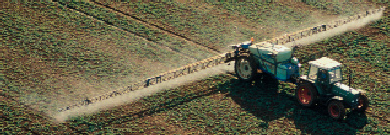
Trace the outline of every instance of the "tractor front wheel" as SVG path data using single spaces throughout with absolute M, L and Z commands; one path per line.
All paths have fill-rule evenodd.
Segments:
M 355 109 L 359 112 L 365 112 L 369 104 L 368 99 L 366 95 L 360 95 L 358 100 L 359 104 L 357 108 Z
M 305 83 L 303 84 L 299 84 L 298 87 L 295 92 L 295 95 L 297 99 L 300 104 L 301 105 L 306 107 L 310 107 L 315 105 L 317 100 L 317 92 L 315 88 L 310 84 L 309 83 Z
M 338 120 L 338 121 L 343 119 L 345 115 L 345 110 L 344 106 L 342 102 L 337 100 L 334 100 L 329 103 L 327 109 L 328 107 L 328 112 L 331 117 L 336 120 Z

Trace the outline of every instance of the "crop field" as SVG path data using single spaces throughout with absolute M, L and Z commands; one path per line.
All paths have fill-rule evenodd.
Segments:
M 347 16 L 355 15 L 356 14 L 363 9 L 366 9 L 373 5 L 371 5 L 367 3 L 365 4 L 356 4 L 337 2 L 325 2 L 311 1 L 307 1 L 305 0 L 304 4 L 305 3 L 314 6 L 314 8 L 324 10 L 329 13 L 332 14 Z
M 203 49 L 195 47 L 189 44 L 184 40 L 180 38 L 170 35 L 165 32 L 147 25 L 141 22 L 136 20 L 120 14 L 116 12 L 100 6 L 91 3 L 85 2 L 61 2 L 59 3 L 71 9 L 73 9 L 88 15 L 97 19 L 103 21 L 107 24 L 111 25 L 116 26 L 121 29 L 138 36 L 143 37 L 150 41 L 158 43 L 161 45 L 165 45 L 175 51 L 183 53 L 190 56 L 198 56 L 199 54 L 192 53 L 192 51 L 204 52 L 200 54 L 213 53 L 209 50 Z
M 315 44 L 302 48 L 301 52 L 295 54 L 301 56 L 303 61 L 307 62 L 321 57 L 331 55 L 328 53 L 337 53 L 332 55 L 335 57 L 343 57 L 343 59 L 339 59 L 339 61 L 344 63 L 353 62 L 357 63 L 358 62 L 364 61 L 385 73 L 390 74 L 390 55 L 389 42 L 385 40 L 376 40 L 369 36 L 360 34 L 355 31 L 350 31 L 343 35 L 335 36 L 319 42 Z M 367 68 L 361 65 L 359 69 L 363 70 Z M 353 63 L 352 67 L 356 67 L 357 65 Z M 356 74 L 359 74 L 359 70 Z M 313 56 L 310 55 L 313 54 Z
M 73 118 L 65 123 L 55 124 L 48 122 L 44 116 L 28 116 L 32 114 L 25 111 L 14 102 L 6 102 L 2 109 L 6 110 L 3 116 L 6 133 L 11 133 L 17 131 L 26 131 L 36 133 L 44 133 L 48 134 L 57 133 L 73 133 L 116 134 L 121 133 L 126 134 L 130 133 L 139 134 L 174 134 L 172 133 L 183 134 L 191 133 L 200 134 L 216 134 L 237 133 L 268 134 L 279 133 L 286 134 L 290 133 L 325 134 L 332 134 L 336 133 L 345 134 L 359 134 L 363 133 L 376 134 L 384 134 L 389 133 L 387 128 L 389 119 L 385 117 L 388 113 L 386 106 L 390 105 L 386 101 L 389 97 L 376 93 L 372 90 L 369 95 L 371 99 L 371 109 L 365 114 L 360 114 L 353 112 L 348 112 L 347 117 L 344 122 L 335 122 L 328 116 L 324 108 L 320 106 L 313 108 L 305 108 L 298 105 L 294 99 L 292 92 L 295 86 L 288 84 L 280 83 L 276 80 L 257 80 L 252 84 L 243 84 L 230 74 L 224 74 L 198 81 L 192 84 L 165 91 L 156 95 L 144 98 L 131 104 L 116 107 L 109 110 L 97 113 L 93 115 Z M 368 83 L 358 86 L 368 86 L 373 83 Z M 17 125 L 25 125 L 20 127 Z
M 198 43 L 216 48 L 225 52 L 229 49 L 226 45 L 248 40 L 250 37 L 254 37 L 256 41 L 261 41 L 279 35 L 306 28 L 320 22 L 330 21 L 338 16 L 354 13 L 358 13 L 357 8 L 352 9 L 352 5 L 364 9 L 362 5 L 352 4 L 347 7 L 339 8 L 320 9 L 324 14 L 313 15 L 311 11 L 317 9 L 317 6 L 302 5 L 290 3 L 248 3 L 204 2 L 194 3 L 182 2 L 160 3 L 110 2 L 98 1 L 98 3 L 110 8 L 117 10 L 154 25 L 160 26 L 162 29 L 176 33 L 181 36 L 188 37 L 189 39 Z M 338 4 L 327 4 L 333 6 Z M 341 9 L 347 13 L 340 12 Z
M 14 96 L 21 96 L 20 100 L 24 102 L 28 102 L 33 105 L 40 106 L 42 110 L 51 109 L 56 109 L 56 105 L 55 101 L 62 102 L 73 102 L 82 100 L 87 96 L 94 96 L 102 94 L 109 89 L 116 89 L 122 85 L 134 82 L 177 67 L 198 61 L 202 59 L 214 56 L 216 54 L 206 50 L 182 44 L 176 46 L 174 42 L 167 41 L 163 44 L 145 40 L 142 38 L 108 25 L 101 21 L 91 19 L 87 16 L 78 14 L 65 8 L 61 5 L 55 4 L 49 4 L 38 3 L 34 4 L 8 4 L 0 5 L 5 8 L 1 12 L 0 32 L 2 33 L 1 40 L 1 66 L 2 73 L 1 81 L 7 94 Z M 165 44 L 172 44 L 172 49 L 162 46 Z M 192 53 L 192 51 L 202 52 L 204 53 Z M 15 11 L 15 8 L 20 10 Z M 175 49 L 174 47 L 182 49 Z
M 205 28 L 197 29 L 195 34 L 183 35 L 175 26 L 170 29 L 163 29 L 165 24 L 149 25 L 149 22 L 161 22 L 165 20 L 151 20 L 141 21 L 100 5 L 88 2 L 78 3 L 60 2 L 62 3 L 36 3 L 24 4 L 8 3 L 2 4 L 1 24 L 2 44 L 1 48 L 2 54 L 3 75 L 2 82 L 7 86 L 4 91 L 8 94 L 19 97 L 21 101 L 26 102 L 34 106 L 39 110 L 49 110 L 54 111 L 57 107 L 83 100 L 87 97 L 91 97 L 103 94 L 108 90 L 124 88 L 126 84 L 133 83 L 137 80 L 149 77 L 156 74 L 213 56 L 217 54 L 213 49 L 224 51 L 212 46 L 217 45 L 208 41 L 222 41 L 219 47 L 246 40 L 253 36 L 259 38 L 259 31 L 254 33 L 245 28 L 260 29 L 256 23 L 249 23 L 250 17 L 248 10 L 237 12 L 241 6 L 243 10 L 259 6 L 272 9 L 276 12 L 267 13 L 271 10 L 256 9 L 256 13 L 264 11 L 264 15 L 270 15 L 268 21 L 264 21 L 264 28 L 270 27 L 274 15 L 282 13 L 285 18 L 292 15 L 305 15 L 288 8 L 287 10 L 280 5 L 229 5 L 221 3 L 210 3 L 216 7 L 211 11 L 202 8 L 198 9 L 188 8 L 200 13 L 190 15 L 194 17 L 202 17 L 209 13 L 217 12 L 222 13 L 226 12 L 228 20 L 233 20 L 245 15 L 243 30 L 239 33 L 253 33 L 245 36 L 233 36 L 229 38 L 212 40 L 210 39 L 194 40 L 190 37 L 200 35 L 206 38 L 224 38 L 225 32 L 221 32 L 210 30 L 209 34 L 199 34 L 210 28 L 217 30 L 223 30 L 229 23 L 225 21 L 218 21 L 221 17 L 217 14 L 211 14 L 208 20 L 200 20 L 209 24 L 193 24 L 191 28 L 207 26 Z M 185 14 L 178 12 L 186 7 L 178 3 L 172 7 L 173 12 L 169 11 L 170 16 L 177 19 L 178 23 L 201 22 L 197 19 L 183 18 L 181 22 L 177 18 Z M 155 3 L 155 10 L 164 3 Z M 153 9 L 143 8 L 137 8 L 149 11 Z M 232 27 L 224 30 L 233 30 L 233 25 L 229 25 Z M 176 31 L 180 34 L 173 33 L 169 31 Z M 204 42 L 211 46 L 204 46 Z M 208 11 L 202 14 L 201 10 Z M 232 23 L 235 27 L 240 25 Z
M 390 106 L 390 49 L 388 8 L 385 12 L 382 19 L 364 27 L 297 49 L 296 56 L 304 63 L 326 55 L 344 64 L 342 83 L 348 84 L 348 78 L 351 70 L 353 75 L 351 87 L 366 90 L 371 105 L 364 115 L 348 110 L 346 119 L 342 122 L 336 122 L 329 117 L 324 106 L 309 108 L 299 106 L 294 97 L 295 85 L 271 79 L 262 80 L 258 79 L 250 83 L 242 83 L 232 74 L 222 74 L 201 80 L 156 94 L 128 104 L 115 107 L 89 115 L 75 117 L 63 123 L 56 123 L 44 113 L 38 113 L 37 110 L 49 111 L 82 99 L 87 96 L 104 94 L 107 89 L 115 89 L 136 80 L 209 57 L 218 54 L 211 49 L 226 51 L 225 45 L 246 40 L 253 36 L 258 41 L 272 37 L 272 32 L 261 35 L 259 33 L 276 29 L 278 34 L 301 29 L 316 23 L 309 12 L 300 11 L 290 3 L 252 4 L 203 3 L 197 4 L 175 3 L 109 3 L 105 2 L 87 3 L 32 3 L 28 4 L 0 3 L 0 85 L 0 132 L 6 134 L 192 134 L 292 134 L 390 134 Z M 322 11 L 328 14 L 355 14 L 357 10 L 347 5 L 306 3 L 303 7 Z M 307 71 L 309 64 L 303 64 L 303 72 Z M 245 18 L 239 21 L 231 21 L 239 18 Z M 280 20 L 280 24 L 274 24 Z

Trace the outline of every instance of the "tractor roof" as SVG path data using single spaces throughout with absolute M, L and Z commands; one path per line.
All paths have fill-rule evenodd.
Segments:
M 323 58 L 317 59 L 314 61 L 309 62 L 309 64 L 310 64 L 315 67 L 323 69 L 328 69 L 326 70 L 332 69 L 338 67 L 342 67 L 342 64 L 332 59 L 325 57 L 321 57 Z

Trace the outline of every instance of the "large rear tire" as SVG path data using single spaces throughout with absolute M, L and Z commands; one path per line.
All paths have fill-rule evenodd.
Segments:
M 365 112 L 367 108 L 369 105 L 368 99 L 366 95 L 360 95 L 358 100 L 359 104 L 357 108 L 356 107 L 356 111 L 361 112 Z
M 295 95 L 300 105 L 307 107 L 311 107 L 315 105 L 317 101 L 317 91 L 312 85 L 308 83 L 303 83 L 305 84 L 299 84 L 295 92 Z
M 241 56 L 235 60 L 235 72 L 237 76 L 241 81 L 248 82 L 253 81 L 257 74 L 257 67 L 256 63 L 253 59 L 253 58 L 245 56 Z
M 328 112 L 330 116 L 334 119 L 338 121 L 343 120 L 343 119 L 345 115 L 345 110 L 344 106 L 342 102 L 337 100 L 334 100 L 329 103 L 327 109 L 328 107 Z

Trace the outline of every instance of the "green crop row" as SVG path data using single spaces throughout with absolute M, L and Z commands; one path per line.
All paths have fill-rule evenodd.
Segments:
M 36 12 L 41 12 L 42 16 L 46 16 L 55 17 L 52 19 L 57 19 L 54 23 L 49 21 L 39 25 L 21 15 L 16 14 L 3 14 L 1 19 L 4 26 L 0 28 L 0 32 L 3 36 L 3 41 L 13 41 L 2 43 L 9 48 L 22 51 L 27 55 L 35 56 L 50 62 L 56 62 L 60 65 L 67 64 L 76 64 L 77 67 L 86 68 L 96 67 L 107 68 L 103 66 L 116 65 L 113 63 L 121 64 L 122 69 L 116 69 L 116 71 L 120 71 L 124 69 L 131 70 L 137 70 L 135 66 L 136 62 L 132 68 L 112 60 L 118 55 L 111 53 L 105 52 L 101 49 L 94 46 L 88 46 L 89 42 L 76 37 L 80 36 L 83 38 L 99 38 L 103 41 L 110 41 L 119 49 L 133 55 L 136 58 L 143 58 L 155 60 L 157 62 L 164 62 L 168 59 L 172 59 L 174 54 L 169 53 L 167 50 L 158 45 L 140 39 L 135 37 L 129 36 L 126 32 L 120 31 L 101 22 L 97 21 L 93 21 L 85 16 L 66 10 L 60 10 L 56 9 L 63 6 L 57 6 L 50 5 L 40 9 Z M 171 43 L 176 45 L 172 48 L 175 50 L 184 52 L 196 57 L 198 60 L 212 55 L 207 54 L 207 55 L 188 53 L 189 52 L 197 50 L 197 48 L 191 47 L 184 48 L 184 45 L 180 42 L 178 43 Z M 62 31 L 65 27 L 75 25 L 74 31 Z M 176 39 L 167 37 L 165 43 Z M 122 60 L 129 59 L 124 56 L 120 56 Z M 98 70 L 87 70 L 94 73 Z M 112 70 L 107 70 L 109 75 Z M 79 33 L 89 34 L 88 36 Z M 130 42 L 132 46 L 126 44 Z
M 298 10 L 286 7 L 286 6 L 279 4 L 273 4 L 253 3 L 215 3 L 215 5 L 219 5 L 221 6 L 232 14 L 237 14 L 245 16 L 246 18 L 252 20 L 250 21 L 258 22 L 257 25 L 271 26 L 275 24 L 273 23 L 279 22 L 283 22 L 285 21 L 290 23 L 290 25 L 298 26 L 302 20 L 306 20 L 308 19 L 309 11 L 305 11 L 301 13 Z
M 322 43 L 327 44 L 333 44 L 338 42 L 334 42 L 331 40 L 340 40 L 340 38 L 345 45 L 346 46 L 342 47 L 333 48 L 330 52 L 342 54 L 347 58 L 352 59 L 356 59 L 355 62 L 360 61 L 368 62 L 376 68 L 382 69 L 385 72 L 390 72 L 390 52 L 385 41 L 380 41 L 372 40 L 366 36 L 354 34 L 347 35 L 343 34 L 345 35 L 337 36 L 333 37 L 328 40 L 322 41 Z
M 108 24 L 111 24 L 115 26 L 119 26 L 121 28 L 129 31 L 146 38 L 149 40 L 154 41 L 160 41 L 164 39 L 166 35 L 160 34 L 158 34 L 162 32 L 161 31 L 152 29 L 135 21 L 135 20 L 128 19 L 115 13 L 112 13 L 108 10 L 104 8 L 99 8 L 98 6 L 91 4 L 87 2 L 61 2 L 59 3 L 65 5 L 69 8 L 77 10 L 89 15 L 96 17 L 96 19 L 104 21 Z
M 248 40 L 251 37 L 255 37 L 255 40 L 260 41 L 268 35 L 261 33 L 255 33 L 261 29 L 269 27 L 276 27 L 275 24 L 288 25 L 292 23 L 295 25 L 304 25 L 309 23 L 306 22 L 309 12 L 301 12 L 278 4 L 246 3 L 209 3 L 204 8 L 202 3 L 198 4 L 188 5 L 180 3 L 169 3 L 164 2 L 158 3 L 140 3 L 132 2 L 130 3 L 105 3 L 109 6 L 113 8 L 129 14 L 147 22 L 156 25 L 185 37 L 189 38 L 204 45 L 218 48 L 226 50 L 226 46 L 230 44 Z M 291 31 L 295 28 L 280 26 L 284 28 L 280 31 Z M 236 21 L 239 19 L 244 21 L 240 24 Z
M 98 130 L 94 125 L 103 125 L 106 123 L 121 123 L 121 125 L 125 124 L 134 128 L 129 132 L 136 133 L 143 133 L 155 129 L 160 130 L 154 133 L 167 133 L 164 130 L 167 126 L 163 125 L 158 127 L 148 126 L 156 121 L 144 120 L 141 119 L 148 117 L 146 115 L 155 115 L 160 116 L 167 115 L 165 121 L 168 127 L 170 125 L 180 126 L 182 130 L 203 128 L 205 133 L 226 133 L 230 132 L 245 133 L 247 132 L 260 133 L 265 131 L 250 129 L 251 126 L 261 128 L 262 124 L 254 124 L 253 122 L 256 118 L 249 113 L 239 109 L 239 105 L 228 105 L 231 98 L 226 97 L 221 100 L 215 100 L 211 99 L 208 93 L 214 95 L 216 91 L 210 91 L 208 86 L 213 86 L 212 82 L 222 81 L 218 86 L 221 93 L 228 92 L 230 76 L 228 75 L 213 76 L 213 79 L 204 79 L 201 81 L 202 85 L 196 85 L 186 86 L 165 91 L 152 96 L 146 97 L 138 101 L 143 104 L 139 108 L 142 113 L 138 114 L 136 110 L 137 116 L 133 115 L 126 117 L 114 118 L 115 122 L 109 119 L 100 121 L 100 120 L 95 121 L 93 125 L 87 125 L 80 128 L 79 124 L 88 122 L 89 119 L 93 119 L 97 116 L 77 117 L 72 119 L 71 127 L 77 128 L 80 131 L 85 131 L 90 128 Z M 124 111 L 123 109 L 114 109 L 112 113 L 100 113 L 97 115 L 108 115 L 105 117 L 111 117 L 116 113 L 120 113 Z M 123 129 L 126 128 L 119 125 L 111 124 L 113 128 Z M 231 127 L 235 123 L 243 123 L 235 127 Z M 263 120 L 255 120 L 259 123 L 263 123 Z M 106 133 L 113 132 L 111 131 L 103 131 Z M 120 133 L 119 129 L 116 133 Z
M 383 16 L 380 20 L 373 22 L 375 23 L 370 24 L 371 27 L 374 27 L 379 29 L 381 34 L 386 34 L 384 35 L 390 36 L 390 24 L 389 26 L 390 18 L 387 16 Z
M 337 15 L 341 15 L 350 16 L 355 15 L 363 10 L 360 9 L 362 8 L 366 8 L 370 6 L 370 5 L 355 3 L 349 3 L 337 2 L 333 2 L 313 0 L 304 0 L 305 3 L 313 6 L 318 9 L 324 10 L 326 11 L 330 11 L 330 13 Z M 357 8 L 358 7 L 360 8 Z
M 59 3 L 67 6 L 68 7 L 80 11 L 97 19 L 103 21 L 107 24 L 115 26 L 121 29 L 136 35 L 137 36 L 143 37 L 152 42 L 154 42 L 160 46 L 163 45 L 173 49 L 173 51 L 184 54 L 188 56 L 197 60 L 200 60 L 209 57 L 214 56 L 208 51 L 189 44 L 189 43 L 179 38 L 169 36 L 162 31 L 158 29 L 152 28 L 148 26 L 143 24 L 135 19 L 127 18 L 126 15 L 121 15 L 111 11 L 106 8 L 103 8 L 91 3 L 85 2 L 61 2 Z M 153 51 L 152 53 L 158 53 L 155 55 L 161 55 L 166 53 L 159 51 Z M 199 52 L 203 55 L 193 53 L 195 51 Z
M 117 9 L 130 14 L 148 22 L 149 23 L 160 26 L 162 29 L 170 31 L 180 36 L 187 37 L 191 40 L 201 44 L 201 45 L 221 49 L 225 46 L 227 42 L 232 42 L 236 37 L 231 36 L 233 27 L 232 25 L 225 22 L 221 21 L 219 17 L 210 11 L 199 10 L 193 7 L 185 6 L 184 4 L 174 3 L 120 3 L 120 6 L 113 6 L 113 8 Z M 246 37 L 247 40 L 250 36 Z
M 352 34 L 346 34 L 335 36 L 319 42 L 315 44 L 312 44 L 297 51 L 296 56 L 303 59 L 300 61 L 305 61 L 305 62 L 313 60 L 322 57 L 321 53 L 325 54 L 329 53 L 336 54 L 341 54 L 344 58 L 345 62 L 366 62 L 372 65 L 376 68 L 381 69 L 386 73 L 390 72 L 390 52 L 387 46 L 386 41 L 380 41 L 372 40 L 369 37 L 357 34 L 356 32 L 352 32 Z M 313 56 L 316 55 L 315 57 L 307 57 L 309 56 Z
M 75 35 L 65 34 L 59 30 L 62 29 L 49 29 L 55 27 L 61 27 L 65 26 L 61 24 L 52 26 L 48 25 L 43 25 L 37 26 L 26 18 L 23 17 L 16 14 L 10 14 L 1 17 L 4 26 L 0 30 L 3 36 L 3 41 L 11 41 L 2 44 L 12 50 L 18 50 L 12 53 L 17 53 L 22 56 L 14 57 L 14 59 L 19 59 L 26 56 L 40 58 L 47 62 L 60 66 L 63 65 L 66 67 L 70 65 L 81 68 L 91 68 L 90 72 L 96 72 L 100 68 L 109 68 L 110 65 L 117 63 L 106 53 L 97 51 L 90 47 L 85 46 L 79 39 L 70 39 Z M 77 20 L 72 23 L 82 23 L 87 25 L 83 27 L 92 27 L 94 24 L 99 26 L 89 29 L 92 31 L 100 29 L 104 26 L 96 24 L 87 20 L 83 21 Z M 124 71 L 123 74 L 127 74 L 133 72 L 130 70 L 136 67 L 125 67 L 125 69 L 130 69 L 129 72 Z M 65 22 L 69 22 L 71 18 L 58 18 Z M 61 12 L 57 14 L 42 14 L 49 16 L 58 16 Z M 5 59 L 5 65 L 12 63 L 9 59 Z M 68 72 L 73 69 L 63 68 Z M 67 17 L 76 16 L 71 14 Z M 91 75 L 87 71 L 87 76 Z M 106 73 L 110 74 L 109 69 Z M 39 10 L 45 10 L 44 8 Z M 11 23 L 10 20 L 14 20 Z
M 236 133 L 240 134 L 249 133 L 259 134 L 286 133 L 282 130 L 289 130 L 290 132 L 311 133 L 322 133 L 331 134 L 336 132 L 350 134 L 365 132 L 388 133 L 384 130 L 386 125 L 380 125 L 376 125 L 377 121 L 369 120 L 365 124 L 365 117 L 350 112 L 344 123 L 335 122 L 328 116 L 326 111 L 321 111 L 323 106 L 319 106 L 314 109 L 309 109 L 298 106 L 293 97 L 294 94 L 286 93 L 279 93 L 275 95 L 275 91 L 292 91 L 295 89 L 286 84 L 278 84 L 276 80 L 262 80 L 265 82 L 259 83 L 256 79 L 256 83 L 251 85 L 239 81 L 230 75 L 220 75 L 210 78 L 204 79 L 196 83 L 165 91 L 151 96 L 145 97 L 136 103 L 139 111 L 129 111 L 124 108 L 118 108 L 92 116 L 77 117 L 71 120 L 71 126 L 81 131 L 87 131 L 89 130 L 104 133 L 149 133 L 170 134 L 183 131 L 196 133 L 197 131 L 210 134 L 223 134 Z M 105 119 L 93 121 L 95 124 L 80 126 L 83 123 L 87 123 L 91 120 L 102 116 L 108 117 Z M 99 130 L 96 125 L 105 125 L 104 131 Z M 376 117 L 378 116 L 367 112 L 369 119 Z M 115 114 L 127 113 L 127 116 L 119 116 Z M 379 131 L 369 127 L 376 126 L 378 126 Z M 372 103 L 385 104 L 390 102 L 374 102 Z M 366 127 L 364 129 L 351 127 L 351 126 Z M 126 126 L 134 127 L 130 131 Z M 160 126 L 155 126 L 157 119 Z M 222 82 L 216 86 L 215 82 Z M 358 84 L 366 86 L 371 84 Z M 373 108 L 378 109 L 374 104 Z M 374 97 L 370 100 L 376 100 Z
M 58 79 L 61 78 L 76 78 L 81 80 L 90 81 L 98 80 L 99 81 L 122 82 L 127 83 L 138 79 L 149 77 L 160 72 L 166 71 L 170 68 L 176 68 L 194 61 L 195 56 L 197 60 L 213 56 L 211 54 L 191 53 L 194 51 L 199 51 L 199 49 L 194 47 L 183 48 L 181 44 L 177 45 L 178 50 L 184 52 L 191 52 L 189 57 L 185 55 L 167 50 L 164 46 L 143 39 L 133 35 L 128 32 L 119 30 L 103 22 L 94 20 L 78 13 L 67 9 L 60 5 L 52 3 L 28 3 L 19 5 L 20 10 L 10 9 L 2 10 L 0 16 L 0 38 L 1 42 L 0 77 L 0 83 L 6 86 L 2 86 L 5 92 L 15 96 L 26 96 L 20 99 L 26 101 L 31 99 L 30 103 L 37 103 L 38 99 L 29 94 L 37 94 L 42 97 L 51 97 L 54 95 L 63 96 L 67 96 L 65 91 L 70 91 L 75 87 Z M 160 67 L 161 71 L 150 71 L 150 68 Z M 153 66 L 143 63 L 154 62 Z M 64 82 L 64 87 L 56 85 Z M 95 86 L 100 85 L 95 82 Z M 36 6 L 41 8 L 32 8 Z M 135 80 L 127 79 L 131 78 Z

